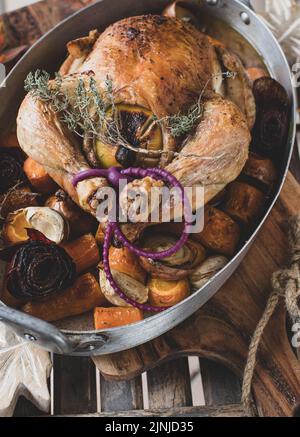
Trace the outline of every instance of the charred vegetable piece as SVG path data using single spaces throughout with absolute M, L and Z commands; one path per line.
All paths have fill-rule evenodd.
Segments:
M 70 227 L 70 234 L 71 238 L 77 238 L 81 236 L 95 231 L 97 227 L 97 221 L 90 215 L 86 213 L 75 204 L 67 194 L 62 190 L 58 190 L 56 194 L 49 198 L 46 203 L 46 206 L 56 211 L 66 220 Z
M 109 329 L 126 325 L 136 323 L 143 320 L 143 313 L 139 309 L 133 308 L 96 308 L 94 312 L 94 321 L 96 330 Z
M 123 273 L 144 284 L 146 280 L 146 272 L 142 268 L 139 263 L 138 257 L 132 253 L 129 249 L 124 247 L 122 248 L 117 248 L 111 247 L 109 253 L 109 260 L 111 268 L 119 273 Z
M 22 308 L 22 311 L 30 315 L 41 319 L 50 322 L 61 320 L 68 317 L 75 316 L 88 312 L 94 309 L 95 307 L 105 305 L 106 300 L 101 290 L 98 282 L 92 274 L 88 273 L 78 278 L 71 287 L 61 292 L 42 301 L 36 301 L 28 303 Z
M 97 140 L 95 145 L 96 149 L 96 154 L 99 161 L 100 167 L 106 169 L 113 167 L 119 166 L 120 165 L 118 161 L 116 159 L 116 154 L 118 150 L 119 149 L 115 146 L 108 144 L 106 144 L 99 140 Z
M 177 18 L 183 20 L 181 21 L 189 22 L 195 25 L 199 24 L 196 15 L 192 12 L 191 5 L 191 4 L 181 0 L 177 0 L 172 3 L 164 9 L 163 14 L 165 16 Z
M 129 298 L 130 298 L 141 304 L 147 303 L 148 299 L 148 289 L 143 283 L 138 281 L 130 276 L 112 269 L 112 273 L 113 277 L 117 284 Z M 104 295 L 108 301 L 114 305 L 122 307 L 126 307 L 130 306 L 115 292 L 108 281 L 104 270 L 100 269 L 99 272 L 99 276 L 101 289 Z
M 56 190 L 57 186 L 55 183 L 47 173 L 43 167 L 32 159 L 28 158 L 24 164 L 24 171 L 32 187 L 40 193 L 45 194 L 50 194 Z
M 206 254 L 205 250 L 202 245 L 195 241 L 189 240 L 176 254 L 161 261 L 156 261 L 147 258 L 141 257 L 140 262 L 142 266 L 153 278 L 167 280 L 165 281 L 180 280 L 186 278 L 195 267 L 201 263 L 202 263 L 205 258 Z M 175 245 L 178 240 L 174 235 L 162 234 L 154 234 L 145 238 L 143 242 L 143 248 L 150 251 L 159 252 L 167 250 Z
M 254 187 L 250 185 L 240 182 L 235 182 L 230 185 L 228 191 L 228 198 L 226 203 L 225 208 L 226 213 L 230 215 L 234 219 L 246 225 L 250 225 L 257 220 L 262 213 L 265 200 L 265 196 L 261 191 Z
M 189 283 L 187 279 L 183 279 L 178 281 L 167 281 L 159 279 L 152 278 L 148 283 L 149 291 L 149 300 L 151 305 L 161 307 L 170 307 L 175 305 L 182 301 L 189 296 L 190 290 Z
M 7 219 L 3 229 L 3 234 L 6 244 L 14 244 L 25 241 L 29 239 L 27 232 L 27 229 L 35 229 L 41 232 L 47 238 L 54 243 L 59 244 L 68 238 L 69 234 L 69 227 L 61 215 L 52 209 L 45 207 L 30 207 L 28 208 L 22 209 L 10 214 Z
M 278 177 L 276 167 L 270 159 L 262 157 L 256 154 L 251 153 L 243 171 L 243 175 L 244 175 L 264 185 L 268 189 L 272 188 Z
M 157 165 L 160 159 L 160 154 L 154 153 L 161 151 L 163 145 L 161 129 L 158 124 L 154 122 L 154 118 L 151 111 L 140 106 L 123 104 L 117 104 L 114 109 L 114 115 L 111 108 L 107 113 L 107 117 L 114 117 L 122 138 L 131 146 L 137 150 L 140 148 L 154 152 L 151 154 L 135 153 L 134 150 L 129 150 L 125 146 L 117 147 L 114 145 L 104 143 L 98 139 L 95 146 L 98 159 L 102 168 L 107 168 L 118 166 L 129 167 L 133 165 L 147 167 L 153 167 Z
M 290 107 L 290 102 L 286 91 L 278 82 L 271 78 L 265 77 L 259 79 L 254 82 L 253 91 L 256 103 L 257 113 L 256 122 L 254 128 L 254 145 L 257 150 L 267 154 L 272 157 L 277 157 L 282 147 L 288 131 Z
M 204 221 L 205 222 L 204 229 L 201 233 L 193 235 L 193 238 L 202 243 L 207 248 L 214 252 L 227 256 L 232 256 L 236 250 L 240 239 L 240 229 L 237 223 L 227 214 L 215 208 L 206 205 Z
M 76 270 L 75 264 L 71 258 L 63 248 L 56 245 L 40 241 L 31 241 L 18 247 L 10 263 L 7 276 L 7 290 L 17 299 L 39 299 L 44 298 L 67 288 L 73 284 L 75 278 Z
M 21 164 L 17 158 L 11 154 L 3 150 L 0 150 L 0 194 L 5 193 L 14 187 L 16 187 L 25 180 L 24 175 Z
M 23 187 L 23 188 L 11 190 L 7 193 L 0 195 L 0 218 L 6 219 L 9 214 L 17 210 L 27 207 L 33 206 L 37 206 L 38 204 L 37 200 L 39 196 L 38 194 L 31 191 L 29 187 Z
M 191 284 L 192 290 L 196 291 L 203 287 L 208 281 L 227 265 L 228 259 L 222 256 L 213 256 L 204 261 L 199 267 L 194 270 L 189 279 Z
M 99 251 L 96 240 L 92 234 L 88 234 L 83 236 L 76 240 L 61 245 L 73 260 L 76 266 L 76 270 L 77 274 L 83 273 L 97 266 L 100 261 L 100 256 Z

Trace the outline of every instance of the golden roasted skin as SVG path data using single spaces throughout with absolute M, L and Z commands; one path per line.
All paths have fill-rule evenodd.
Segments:
M 220 83 L 220 74 L 224 66 L 211 39 L 189 24 L 174 18 L 148 15 L 124 19 L 107 28 L 95 42 L 90 52 L 75 65 L 70 60 L 63 66 L 63 83 L 71 94 L 78 82 L 78 77 L 93 76 L 99 89 L 103 91 L 108 75 L 113 84 L 115 104 L 123 103 L 140 106 L 149 109 L 160 120 L 168 116 L 186 112 L 197 100 L 204 90 L 204 112 L 198 125 L 186 140 L 183 147 L 173 138 L 166 121 L 162 120 L 163 148 L 166 153 L 161 155 L 160 166 L 165 167 L 172 173 L 186 186 L 205 186 L 207 202 L 219 191 L 239 175 L 247 159 L 250 140 L 249 126 L 253 123 L 253 96 L 250 88 L 243 80 L 238 82 L 240 88 L 244 87 L 241 108 L 235 105 L 240 102 L 233 90 L 235 104 L 214 91 L 222 92 L 223 88 Z M 90 168 L 81 149 L 76 140 L 61 127 L 58 120 L 45 105 L 35 101 L 32 96 L 28 95 L 21 106 L 18 119 L 18 136 L 21 147 L 30 156 L 44 166 L 59 184 L 68 191 L 72 198 L 90 213 L 95 214 L 95 194 L 98 188 L 106 185 L 106 180 L 92 179 L 80 184 L 76 191 L 70 185 L 71 178 L 79 171 Z M 172 161 L 174 151 L 182 150 L 185 155 L 192 153 L 192 157 L 179 157 Z M 252 110 L 246 110 L 245 94 Z M 245 74 L 240 65 L 238 74 Z M 247 117 L 251 113 L 250 122 Z

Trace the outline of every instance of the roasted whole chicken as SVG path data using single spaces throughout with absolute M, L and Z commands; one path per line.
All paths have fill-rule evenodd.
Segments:
M 114 110 L 117 114 L 119 133 L 124 142 L 108 141 L 89 135 L 83 130 L 81 136 L 74 133 L 62 122 L 59 112 L 55 112 L 47 102 L 37 99 L 32 93 L 28 93 L 21 106 L 17 122 L 17 133 L 20 144 L 25 153 L 43 166 L 54 180 L 85 210 L 94 215 L 98 205 L 97 192 L 109 184 L 104 178 L 93 178 L 79 183 L 76 189 L 71 185 L 72 178 L 78 173 L 85 170 L 119 165 L 124 166 L 162 167 L 170 172 L 186 187 L 204 186 L 205 190 L 205 202 L 211 200 L 228 184 L 238 177 L 246 163 L 251 137 L 250 132 L 255 120 L 255 102 L 243 65 L 237 56 L 229 51 L 221 44 L 202 33 L 192 25 L 175 18 L 148 15 L 128 18 L 113 24 L 101 34 L 94 30 L 86 37 L 68 43 L 69 56 L 60 69 L 61 88 L 70 96 L 69 103 L 74 106 L 79 80 L 88 87 L 92 83 L 101 95 L 110 79 Z M 198 103 L 199 109 L 190 131 L 175 134 L 169 123 L 171 117 L 187 114 Z M 88 108 L 93 113 L 96 108 Z M 193 204 L 194 209 L 200 205 Z

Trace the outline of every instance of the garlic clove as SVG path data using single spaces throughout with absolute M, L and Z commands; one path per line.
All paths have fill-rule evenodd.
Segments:
M 29 207 L 24 210 L 25 217 L 28 222 L 32 228 L 38 230 L 43 234 L 51 241 L 57 244 L 61 243 L 67 239 L 69 235 L 69 227 L 67 223 L 59 213 L 47 207 Z
M 196 291 L 202 288 L 212 278 L 228 264 L 228 259 L 222 256 L 214 256 L 207 259 L 196 269 L 194 271 L 190 276 L 190 282 L 193 290 Z

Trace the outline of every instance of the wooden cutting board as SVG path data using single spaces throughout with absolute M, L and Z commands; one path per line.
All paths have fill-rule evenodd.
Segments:
M 114 380 L 130 379 L 166 361 L 180 356 L 195 355 L 217 361 L 228 367 L 241 377 L 245 366 L 250 339 L 258 322 L 261 317 L 270 292 L 270 278 L 273 272 L 288 264 L 287 250 L 288 246 L 286 227 L 286 220 L 296 214 L 300 214 L 300 186 L 290 172 L 280 198 L 249 253 L 237 271 L 215 297 L 191 318 L 177 328 L 149 343 L 129 351 L 104 357 L 94 358 L 95 364 L 106 378 Z M 265 332 L 259 351 L 253 386 L 254 396 L 261 416 L 291 416 L 297 412 L 300 416 L 300 365 L 291 346 L 291 329 L 287 327 L 287 317 L 283 301 L 280 305 Z

